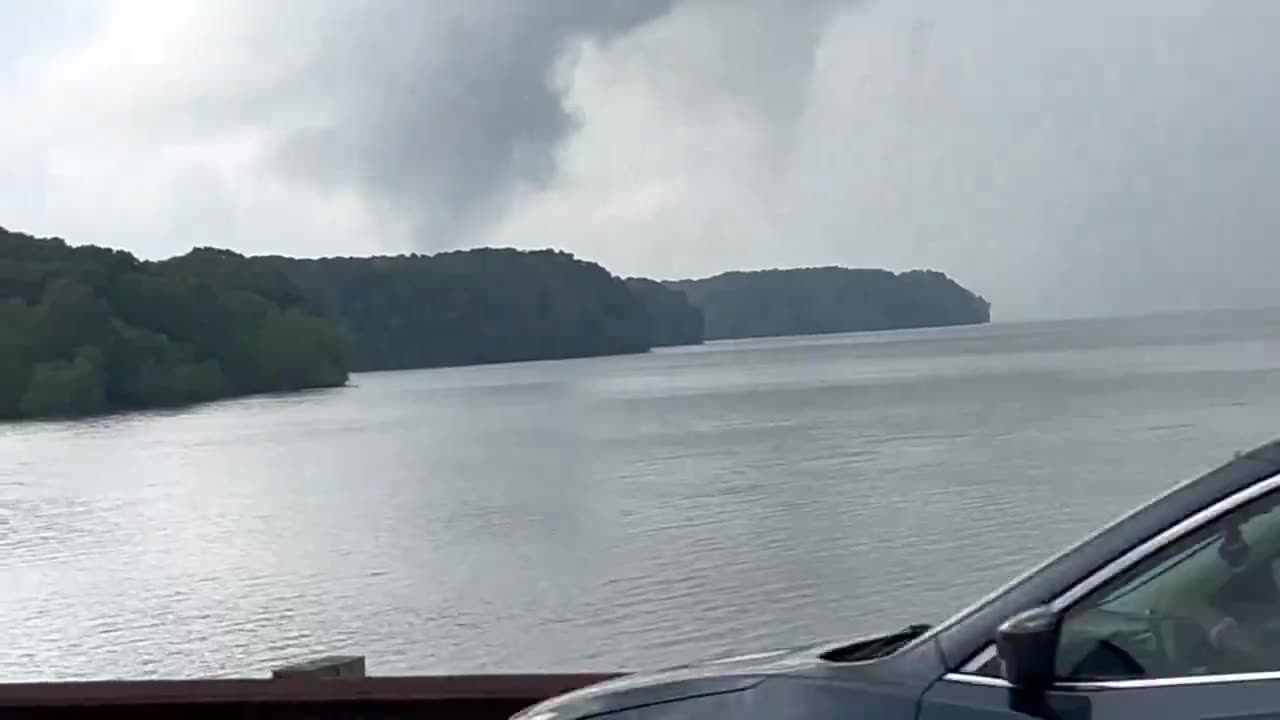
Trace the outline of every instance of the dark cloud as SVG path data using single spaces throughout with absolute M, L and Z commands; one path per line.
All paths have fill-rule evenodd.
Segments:
M 356 10 L 344 2 L 321 20 L 323 44 L 308 48 L 314 53 L 285 84 L 290 105 L 317 108 L 316 119 L 281 131 L 269 162 L 278 163 L 296 183 L 340 186 L 368 194 L 413 219 L 423 245 L 440 248 L 472 241 L 517 185 L 542 186 L 553 176 L 557 146 L 575 128 L 575 118 L 563 107 L 557 65 L 580 38 L 607 39 L 668 12 L 671 0 L 541 0 L 527 3 L 490 0 L 469 4 L 466 10 L 440 11 L 441 4 L 409 0 L 383 0 Z

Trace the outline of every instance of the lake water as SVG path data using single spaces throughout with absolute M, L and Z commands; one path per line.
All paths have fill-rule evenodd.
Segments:
M 637 669 L 935 621 L 1135 503 L 1280 433 L 1280 311 L 1010 325 L 721 343 L 627 357 L 356 375 L 347 388 L 89 420 L 0 425 L 0 679 L 262 675 L 279 662 L 332 651 L 366 654 L 372 673 Z

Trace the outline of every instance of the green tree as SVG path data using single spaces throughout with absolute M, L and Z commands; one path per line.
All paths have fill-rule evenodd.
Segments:
M 704 318 L 702 310 L 691 303 L 684 292 L 652 280 L 641 278 L 630 278 L 626 281 L 629 288 L 644 306 L 653 326 L 654 344 L 660 346 L 700 344 L 704 336 Z
M 102 354 L 100 349 L 92 346 L 84 346 L 76 351 L 74 358 L 70 362 L 58 360 L 39 363 L 34 366 L 28 385 L 18 402 L 18 411 L 24 415 L 71 415 L 101 411 L 106 407 L 102 373 Z
M 274 310 L 266 316 L 259 326 L 256 338 L 257 363 L 267 384 L 273 388 L 294 389 L 337 384 L 345 380 L 349 357 L 348 345 L 338 332 L 326 322 L 295 309 L 282 312 Z
M 558 251 L 525 252 L 505 249 L 482 249 L 434 255 L 307 260 L 269 258 L 301 291 L 304 305 L 332 318 L 352 341 L 354 368 L 372 370 L 550 359 L 642 352 L 654 345 L 655 327 L 648 310 L 623 281 L 599 266 Z
M 73 247 L 58 239 L 44 240 L 0 229 L 0 417 L 93 413 L 112 409 L 188 403 L 247 393 L 344 384 L 349 366 L 349 348 L 339 330 L 304 306 L 302 296 L 274 263 L 247 258 L 228 251 L 203 249 L 163 262 L 143 262 L 124 252 L 89 246 Z M 288 348 L 288 362 L 282 362 L 273 342 Z

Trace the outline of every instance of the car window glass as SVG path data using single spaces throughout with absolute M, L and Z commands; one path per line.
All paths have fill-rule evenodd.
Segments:
M 1277 590 L 1277 561 L 1280 557 L 1280 511 L 1275 510 L 1277 497 L 1269 496 L 1234 511 L 1170 545 L 1092 592 L 1065 615 L 1056 663 L 1057 675 L 1064 680 L 1111 680 L 1280 670 L 1280 594 Z

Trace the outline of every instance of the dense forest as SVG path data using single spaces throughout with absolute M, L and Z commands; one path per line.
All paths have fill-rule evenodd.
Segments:
M 284 273 L 307 298 L 310 306 L 340 324 L 354 341 L 354 368 L 361 371 L 580 357 L 645 352 L 655 344 L 655 321 L 649 309 L 623 282 L 598 265 L 579 260 L 564 252 L 479 249 L 433 255 L 305 260 L 277 257 L 261 259 Z
M 114 409 L 172 405 L 244 394 L 342 385 L 350 370 L 377 370 L 568 358 L 642 352 L 659 345 L 697 344 L 707 339 L 872 330 L 987 322 L 989 304 L 940 273 L 824 268 L 725 273 L 708 279 L 662 283 L 642 278 L 620 279 L 601 267 L 563 252 L 489 249 L 388 257 L 304 259 L 242 256 L 227 250 L 200 248 L 166 261 L 142 261 L 126 252 L 33 237 L 0 229 L 0 417 L 86 414 Z
M 345 384 L 347 378 L 350 346 L 334 325 L 303 309 L 301 296 L 276 269 L 228 251 L 203 249 L 163 262 L 143 262 L 126 252 L 95 247 L 72 247 L 58 239 L 41 239 L 0 229 L 0 417 L 86 414 L 114 409 L 172 405 L 243 394 Z
M 691 303 L 685 293 L 655 281 L 643 278 L 628 278 L 626 282 L 630 290 L 644 306 L 653 324 L 655 346 L 674 346 L 700 344 L 704 337 L 704 319 L 702 310 Z
M 984 323 L 990 321 L 990 304 L 939 272 L 919 270 L 896 274 L 883 270 L 824 267 L 803 269 L 730 272 L 704 279 L 669 282 L 667 286 L 683 291 L 690 301 L 702 309 L 705 319 L 705 339 L 718 339 L 828 333 Z

